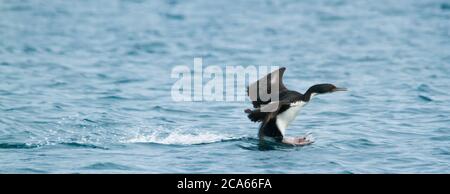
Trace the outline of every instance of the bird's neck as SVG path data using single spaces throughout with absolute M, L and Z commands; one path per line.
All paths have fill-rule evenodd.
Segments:
M 303 96 L 303 97 L 302 101 L 309 102 L 312 98 L 312 97 L 316 95 L 318 93 L 316 93 L 312 91 L 310 90 L 312 89 L 308 89 L 304 95 Z

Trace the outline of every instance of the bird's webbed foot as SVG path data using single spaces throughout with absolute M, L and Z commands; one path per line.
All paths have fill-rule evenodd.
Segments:
M 282 143 L 293 145 L 300 146 L 307 145 L 313 143 L 313 141 L 309 140 L 305 137 L 296 137 L 288 138 L 290 137 L 285 137 L 284 139 L 283 137 Z

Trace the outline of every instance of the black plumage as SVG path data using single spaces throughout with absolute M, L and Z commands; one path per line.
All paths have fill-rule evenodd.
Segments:
M 258 135 L 261 138 L 266 137 L 270 137 L 278 141 L 282 141 L 284 137 L 283 133 L 280 127 L 284 128 L 288 126 L 281 126 L 278 124 L 283 122 L 277 122 L 277 119 L 286 119 L 276 117 L 280 115 L 294 107 L 303 105 L 309 102 L 313 95 L 333 92 L 338 91 L 345 91 L 345 88 L 338 88 L 331 84 L 319 84 L 312 86 L 303 94 L 299 93 L 299 92 L 287 89 L 283 83 L 282 79 L 286 68 L 283 67 L 263 77 L 257 81 L 251 84 L 247 88 L 247 94 L 252 101 L 253 109 L 246 109 L 245 112 L 250 120 L 254 122 L 261 122 Z M 277 95 L 278 99 L 274 101 L 266 96 L 260 96 L 260 90 L 267 91 L 267 95 Z M 278 92 L 274 89 L 278 87 Z M 288 115 L 289 118 L 292 115 Z M 285 121 L 288 123 L 291 121 Z M 261 100 L 266 99 L 268 100 Z

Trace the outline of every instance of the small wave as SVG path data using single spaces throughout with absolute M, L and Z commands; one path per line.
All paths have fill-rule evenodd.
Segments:
M 21 168 L 16 170 L 18 171 L 16 172 L 23 173 L 37 173 L 39 174 L 48 173 L 48 171 L 38 169 L 32 168 Z
M 100 163 L 95 163 L 81 168 L 84 169 L 101 170 L 130 170 L 131 168 L 127 166 L 110 162 L 104 162 Z
M 109 149 L 104 147 L 103 147 L 92 144 L 75 142 L 44 142 L 42 143 L 0 143 L 0 149 L 33 149 L 42 147 L 47 146 L 62 145 L 71 147 L 82 148 L 101 149 Z
M 348 141 L 347 144 L 349 146 L 357 148 L 366 147 L 372 147 L 377 146 L 377 144 L 370 140 L 365 138 L 358 138 L 360 139 L 356 139 Z
M 162 107 L 162 106 L 157 105 L 153 107 L 152 110 L 154 110 L 162 112 L 167 112 L 182 113 L 189 113 L 188 111 L 176 109 Z
M 102 147 L 92 144 L 83 143 L 73 142 L 64 142 L 59 144 L 72 147 L 81 148 L 87 148 L 98 149 L 102 149 L 106 150 L 109 148 Z
M 433 141 L 444 141 L 446 142 L 450 140 L 450 136 L 449 135 L 445 135 L 443 136 L 439 136 L 431 137 L 430 139 Z
M 192 145 L 207 144 L 211 143 L 228 141 L 233 140 L 238 140 L 242 138 L 238 137 L 232 137 L 225 134 L 221 134 L 209 132 L 202 132 L 198 130 L 189 130 L 175 129 L 171 130 L 162 128 L 158 128 L 151 133 L 140 133 L 121 142 L 126 143 L 152 143 L 168 145 Z
M 341 174 L 353 174 L 355 173 L 349 170 L 344 170 L 339 173 Z
M 126 79 L 122 79 L 112 82 L 115 84 L 125 84 L 139 82 L 146 81 L 143 79 L 139 79 L 125 78 Z
M 119 96 L 114 95 L 111 95 L 107 96 L 101 97 L 98 99 L 107 100 L 127 100 L 127 98 Z
M 175 20 L 184 20 L 185 18 L 185 16 L 180 14 L 176 14 L 164 13 L 166 14 L 161 14 L 162 16 L 168 18 L 166 19 Z
M 417 96 L 422 100 L 428 102 L 434 101 L 431 99 L 432 98 L 422 95 Z
M 160 54 L 165 53 L 165 50 L 167 46 L 165 43 L 161 42 L 149 42 L 147 43 L 138 43 L 134 45 L 133 46 L 132 50 L 128 53 L 131 54 L 137 54 L 140 52 L 148 53 L 150 54 L 154 54 L 158 53 Z
M 443 10 L 448 11 L 450 10 L 450 4 L 448 3 L 442 3 L 440 7 L 442 11 Z
M 37 148 L 41 146 L 40 144 L 36 144 L 20 143 L 0 143 L 0 149 L 30 149 Z

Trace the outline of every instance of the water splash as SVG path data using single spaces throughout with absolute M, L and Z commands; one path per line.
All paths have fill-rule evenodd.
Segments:
M 233 137 L 230 135 L 219 133 L 217 132 L 203 131 L 196 129 L 183 129 L 181 128 L 171 129 L 159 127 L 149 132 L 143 131 L 142 130 L 138 133 L 131 137 L 121 141 L 123 143 L 152 143 L 170 145 L 188 145 L 205 144 L 240 139 L 239 137 Z

